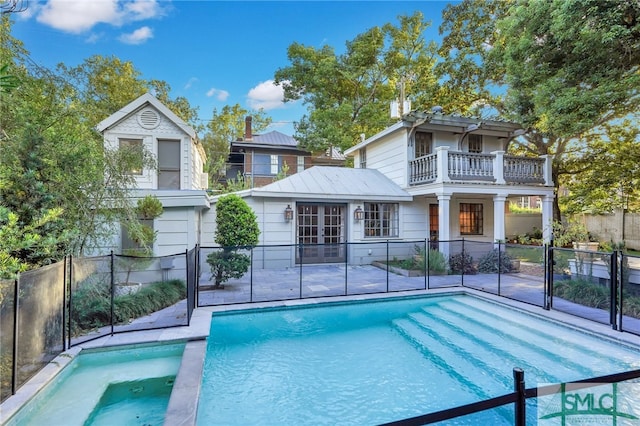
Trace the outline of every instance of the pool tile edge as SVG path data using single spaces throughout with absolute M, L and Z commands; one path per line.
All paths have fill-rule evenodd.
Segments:
M 206 351 L 207 340 L 189 341 L 185 346 L 178 374 L 174 383 L 168 407 L 165 415 L 164 426 L 191 426 L 196 424 L 196 418 Z
M 0 415 L 0 423 L 4 424 L 13 418 L 24 405 L 37 395 L 37 393 L 49 383 L 72 362 L 73 362 L 82 349 L 79 347 L 74 347 L 58 355 L 33 377 L 17 390 L 15 394 L 9 397 L 1 404 Z

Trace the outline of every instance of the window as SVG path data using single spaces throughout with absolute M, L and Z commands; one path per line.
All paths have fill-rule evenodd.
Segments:
M 427 132 L 416 132 L 414 138 L 415 148 L 414 153 L 416 158 L 422 157 L 431 154 L 432 138 L 432 134 Z
M 364 231 L 366 237 L 398 237 L 398 221 L 399 223 L 398 207 L 398 203 L 364 203 Z
M 158 140 L 158 189 L 180 189 L 180 140 Z
M 472 153 L 482 153 L 483 150 L 482 135 L 473 134 L 469 134 L 468 136 L 468 140 L 469 152 Z
M 460 212 L 459 216 L 460 230 L 461 235 L 483 235 L 483 204 L 477 203 L 460 203 Z
M 129 174 L 136 175 L 143 175 L 143 139 L 119 139 L 119 149 L 124 151 L 125 149 L 127 152 L 127 159 L 131 161 L 129 168 Z
M 359 167 L 364 169 L 365 167 L 366 169 L 366 148 L 361 148 L 359 151 Z
M 254 153 L 252 157 L 253 164 L 252 165 L 252 171 L 254 175 L 261 176 L 265 176 L 276 175 L 279 171 L 281 167 L 282 160 L 280 156 L 276 155 L 264 154 L 256 154 Z
M 298 173 L 304 171 L 305 167 L 305 160 L 304 156 L 297 156 L 297 171 Z

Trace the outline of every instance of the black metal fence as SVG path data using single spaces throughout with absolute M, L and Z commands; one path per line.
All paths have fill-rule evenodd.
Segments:
M 384 241 L 305 245 L 263 245 L 252 247 L 195 247 L 182 253 L 164 257 L 140 258 L 116 255 L 82 258 L 68 258 L 61 262 L 21 274 L 17 280 L 0 280 L 0 320 L 1 399 L 5 399 L 56 356 L 69 347 L 114 333 L 189 325 L 194 307 L 271 301 L 456 287 L 467 287 L 548 309 L 559 310 L 610 326 L 614 329 L 640 335 L 640 258 L 619 252 L 598 252 L 464 240 L 433 241 L 423 240 Z M 163 286 L 176 280 L 180 283 L 181 301 L 169 307 L 149 306 L 149 313 L 130 312 L 131 299 L 123 296 L 141 294 L 150 286 Z M 226 279 L 216 280 L 217 273 L 211 268 L 221 261 L 234 266 L 240 272 L 221 274 Z
M 1 370 L 0 397 L 3 401 L 57 356 L 68 348 L 103 336 L 130 331 L 154 329 L 188 325 L 195 305 L 197 270 L 197 247 L 184 253 L 169 256 L 144 258 L 115 255 L 81 258 L 69 257 L 60 262 L 20 274 L 17 279 L 0 281 L 0 364 Z M 175 299 L 177 303 L 169 307 L 162 305 L 162 300 L 170 300 Z M 158 298 L 150 293 L 163 294 Z

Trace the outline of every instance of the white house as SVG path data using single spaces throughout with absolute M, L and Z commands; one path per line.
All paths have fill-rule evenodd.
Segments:
M 510 122 L 482 120 L 442 114 L 440 107 L 435 107 L 431 113 L 414 111 L 404 115 L 401 121 L 346 151 L 345 154 L 353 157 L 355 167 L 376 169 L 391 179 L 400 187 L 413 196 L 415 203 L 425 206 L 422 212 L 425 226 L 422 236 L 443 241 L 462 238 L 491 242 L 505 239 L 505 204 L 507 197 L 538 196 L 542 201 L 542 228 L 545 241 L 550 241 L 554 187 L 551 175 L 551 156 L 521 157 L 506 155 L 505 150 L 510 140 L 522 133 L 520 126 Z
M 193 247 L 200 242 L 202 215 L 210 206 L 206 190 L 208 185 L 208 175 L 203 172 L 206 155 L 204 149 L 198 140 L 195 130 L 188 125 L 153 96 L 147 93 L 141 96 L 99 123 L 95 128 L 103 134 L 105 149 L 117 149 L 121 147 L 143 147 L 154 155 L 158 168 L 134 170 L 136 187 L 132 192 L 132 203 L 149 194 L 155 195 L 162 202 L 164 210 L 162 216 L 155 220 L 153 226 L 158 232 L 158 237 L 154 245 L 154 254 L 158 256 L 182 252 Z M 123 228 L 115 240 L 110 243 L 110 248 L 117 252 L 127 247 L 128 242 Z
M 505 239 L 505 204 L 508 197 L 539 197 L 542 201 L 542 227 L 545 239 L 549 240 L 554 196 L 550 157 L 517 157 L 504 154 L 507 143 L 522 132 L 518 125 L 501 121 L 480 120 L 444 114 L 437 109 L 429 113 L 414 111 L 404 115 L 397 123 L 348 150 L 345 154 L 354 158 L 355 168 L 315 166 L 266 186 L 238 192 L 256 212 L 261 231 L 260 242 L 261 248 L 254 250 L 254 262 L 264 267 L 279 267 L 310 263 L 337 263 L 364 264 L 392 255 L 404 256 L 413 249 L 412 241 L 432 240 L 446 255 L 451 248 L 443 242 L 462 239 L 490 243 Z M 153 223 L 159 235 L 153 252 L 159 255 L 179 253 L 196 245 L 215 246 L 215 204 L 220 196 L 209 196 L 206 191 L 206 175 L 202 172 L 205 156 L 194 130 L 148 93 L 137 99 L 100 123 L 96 128 L 103 133 L 106 147 L 114 149 L 123 145 L 140 144 L 157 156 L 158 170 L 137 170 L 135 198 L 154 193 L 163 203 L 165 213 Z M 123 249 L 124 238 L 112 245 Z

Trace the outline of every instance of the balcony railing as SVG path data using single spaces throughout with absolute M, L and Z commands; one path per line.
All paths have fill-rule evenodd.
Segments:
M 409 185 L 415 185 L 433 183 L 462 181 L 481 182 L 494 182 L 500 184 L 510 183 L 523 184 L 540 184 L 551 187 L 551 158 L 545 156 L 536 158 L 511 156 L 505 155 L 503 151 L 497 151 L 489 154 L 484 153 L 451 152 L 445 147 L 440 147 L 435 154 L 423 156 L 409 162 Z

